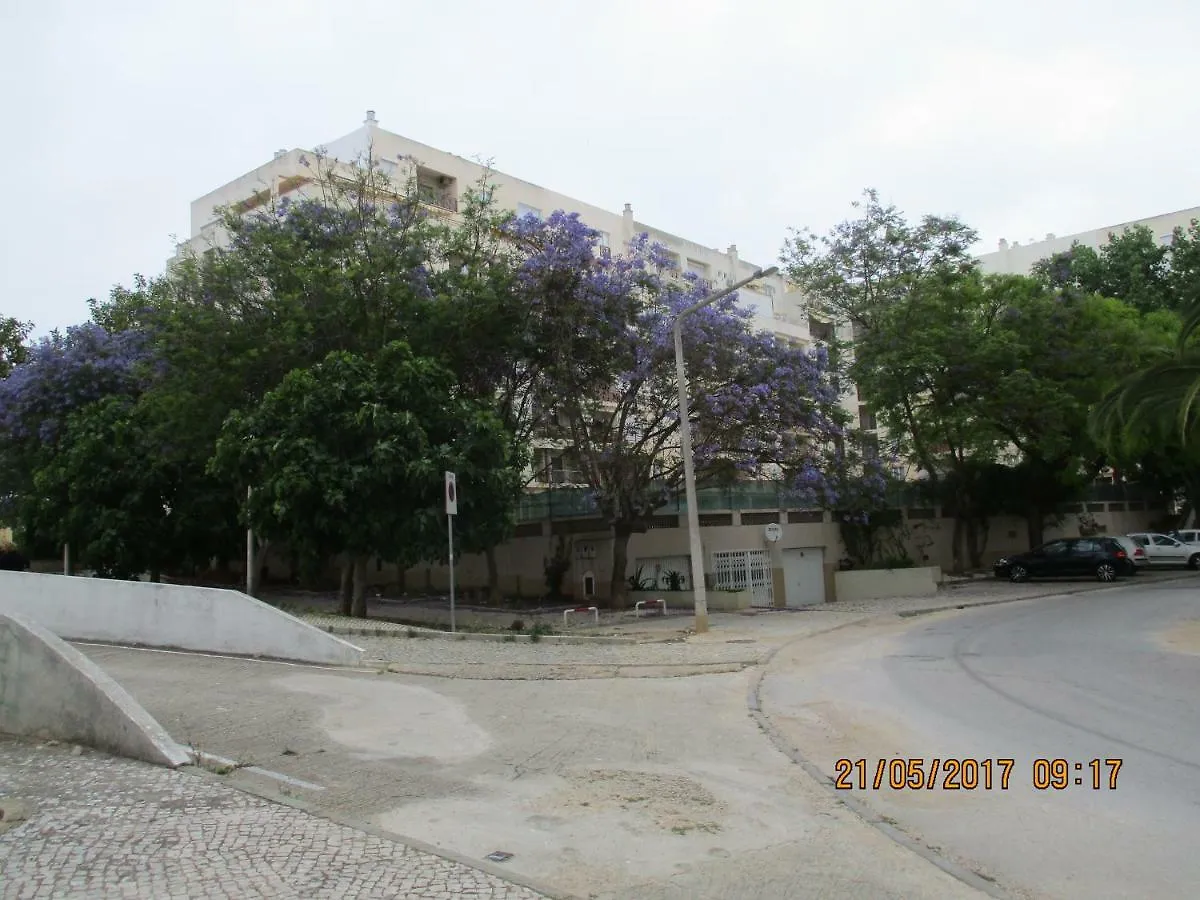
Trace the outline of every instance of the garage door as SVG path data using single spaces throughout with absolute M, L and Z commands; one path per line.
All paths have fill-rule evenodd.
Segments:
M 824 548 L 783 549 L 784 588 L 787 607 L 792 607 L 823 603 L 825 599 L 824 570 Z
M 771 607 L 774 601 L 772 578 L 768 552 L 764 550 L 741 550 L 737 551 L 717 551 L 713 553 L 713 576 L 715 589 L 720 590 L 740 591 L 749 589 L 752 593 L 751 602 L 753 606 Z

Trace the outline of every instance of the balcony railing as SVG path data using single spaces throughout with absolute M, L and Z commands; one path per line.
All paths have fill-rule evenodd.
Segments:
M 701 512 L 803 509 L 807 507 L 787 486 L 779 482 L 763 482 L 721 487 L 701 488 L 697 493 L 697 509 Z M 565 487 L 531 492 L 525 495 L 520 502 L 517 517 L 519 522 L 541 521 L 550 517 L 565 518 L 597 515 L 591 489 Z M 1081 502 L 1116 501 L 1155 502 L 1160 500 L 1160 495 L 1144 486 L 1133 484 L 1112 485 L 1098 484 L 1091 487 Z M 926 485 L 915 483 L 893 485 L 885 504 L 892 509 L 935 507 Z M 683 515 L 687 509 L 686 501 L 681 496 L 672 499 L 655 511 L 655 515 Z
M 458 213 L 458 199 L 451 193 L 421 186 L 418 190 L 418 199 L 424 204 L 452 212 Z

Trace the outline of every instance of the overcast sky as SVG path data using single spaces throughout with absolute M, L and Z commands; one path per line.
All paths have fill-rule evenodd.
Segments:
M 501 170 L 614 211 L 630 201 L 639 220 L 713 247 L 737 243 L 744 259 L 773 262 L 790 225 L 826 229 L 850 214 L 848 203 L 869 185 L 910 213 L 957 213 L 981 232 L 980 253 L 1008 240 L 1081 231 L 1200 204 L 1200 99 L 1193 66 L 1200 29 L 1200 2 L 1160 0 L 1139 10 L 1126 0 L 773 0 L 505 0 L 341 0 L 104 0 L 0 0 L 0 76 L 5 86 L 0 161 L 9 184 L 0 233 L 0 313 L 35 321 L 38 333 L 86 318 L 86 300 L 139 273 L 156 274 L 187 232 L 190 201 L 268 160 L 276 148 L 311 147 L 351 132 L 373 108 L 383 128 L 460 155 L 488 157 Z

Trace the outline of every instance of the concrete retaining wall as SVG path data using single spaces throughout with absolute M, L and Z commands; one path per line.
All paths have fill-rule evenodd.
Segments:
M 162 727 L 122 688 L 81 653 L 44 628 L 14 616 L 0 615 L 0 732 L 23 737 L 58 740 L 88 745 L 111 753 L 172 767 L 190 763 L 190 755 L 173 741 Z
M 751 608 L 752 593 L 748 591 L 720 591 L 711 589 L 706 592 L 707 608 L 711 611 L 732 612 Z M 669 609 L 694 609 L 695 601 L 694 592 L 689 590 L 675 591 L 629 591 L 629 605 L 632 609 L 635 602 L 641 600 L 655 600 L 659 598 L 665 599 Z M 651 606 L 645 607 L 654 613 L 657 609 L 657 605 Z
M 899 569 L 838 571 L 835 575 L 835 592 L 837 601 L 848 601 L 887 598 L 930 596 L 936 594 L 941 580 L 941 568 L 935 566 Z
M 39 624 L 61 638 L 292 660 L 324 664 L 357 665 L 363 657 L 361 649 L 254 598 L 232 590 L 31 573 L 0 572 L 0 614 L 14 614 Z

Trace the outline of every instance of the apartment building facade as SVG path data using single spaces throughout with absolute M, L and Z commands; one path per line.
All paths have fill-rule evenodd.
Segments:
M 270 160 L 191 203 L 191 236 L 177 251 L 199 253 L 225 241 L 221 209 L 230 208 L 249 213 L 283 197 L 303 197 L 317 152 L 336 165 L 350 165 L 369 155 L 395 182 L 415 184 L 421 202 L 438 215 L 455 217 L 464 192 L 487 175 L 496 204 L 519 215 L 545 216 L 558 209 L 577 213 L 586 224 L 600 232 L 602 244 L 616 252 L 643 232 L 666 247 L 681 271 L 693 273 L 717 290 L 770 265 L 742 260 L 734 243 L 724 249 L 709 247 L 636 219 L 630 202 L 616 213 L 382 129 L 370 110 L 360 128 L 319 148 L 278 150 Z M 745 584 L 772 602 L 782 601 L 782 583 L 773 591 L 772 568 L 781 580 L 782 564 L 768 565 L 767 552 L 789 550 L 792 603 L 824 600 L 827 570 L 840 555 L 836 529 L 825 514 L 792 512 L 790 521 L 812 525 L 824 520 L 826 527 L 786 529 L 784 542 L 768 547 L 762 531 L 771 513 L 741 518 L 736 529 L 727 528 L 734 518 L 723 514 L 706 520 L 706 571 L 717 571 L 717 580 L 732 585 Z M 740 290 L 740 301 L 755 312 L 755 324 L 800 348 L 850 336 L 810 313 L 801 293 L 776 274 Z M 610 537 L 604 526 L 582 515 L 571 531 L 583 549 L 567 582 L 580 594 L 603 593 L 608 574 L 602 563 Z M 545 438 L 535 441 L 531 489 L 559 496 L 582 484 L 583 478 L 565 443 Z M 635 537 L 630 556 L 656 571 L 668 565 L 689 572 L 686 530 L 678 527 Z M 520 539 L 500 555 L 528 580 L 538 581 L 542 554 Z M 875 428 L 874 418 L 851 391 L 843 400 L 855 423 L 869 431 Z M 552 542 L 560 527 L 552 525 L 543 539 Z M 532 537 L 531 524 L 518 529 L 523 536 Z M 805 546 L 793 549 L 796 539 Z
M 1042 240 L 1031 239 L 1023 244 L 1019 241 L 1010 242 L 1004 238 L 999 239 L 997 249 L 977 256 L 981 267 L 985 272 L 1000 274 L 1029 274 L 1036 263 L 1055 254 L 1068 250 L 1076 243 L 1096 249 L 1108 243 L 1111 237 L 1138 226 L 1148 227 L 1161 244 L 1170 244 L 1175 227 L 1188 228 L 1194 220 L 1200 219 L 1200 206 L 1060 237 L 1048 232 Z
M 600 232 L 600 243 L 616 252 L 643 232 L 666 247 L 680 271 L 694 273 L 716 290 L 771 265 L 742 260 L 734 243 L 723 249 L 708 247 L 636 219 L 630 202 L 619 212 L 610 211 L 382 129 L 373 111 L 368 111 L 362 126 L 320 148 L 276 150 L 273 159 L 192 202 L 191 207 L 191 235 L 178 252 L 200 252 L 224 241 L 220 210 L 229 207 L 250 212 L 284 196 L 302 196 L 318 149 L 328 160 L 349 165 L 369 154 L 393 181 L 414 181 L 419 197 L 433 212 L 452 217 L 457 213 L 463 192 L 488 177 L 496 204 L 519 215 L 545 216 L 558 209 L 578 213 L 585 223 Z M 738 292 L 741 302 L 754 310 L 756 327 L 772 331 L 797 346 L 808 347 L 834 338 L 834 324 L 810 316 L 802 297 L 780 274 L 757 281 Z M 534 458 L 540 484 L 579 484 L 580 476 L 567 454 L 552 442 L 543 441 Z M 856 422 L 873 425 L 871 416 L 851 396 L 845 402 Z

